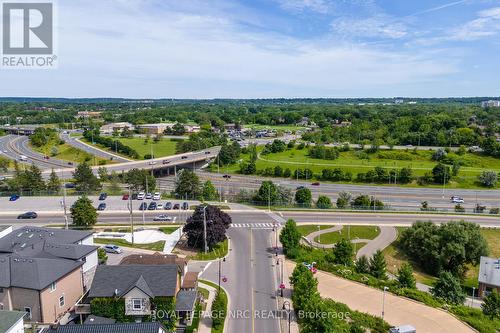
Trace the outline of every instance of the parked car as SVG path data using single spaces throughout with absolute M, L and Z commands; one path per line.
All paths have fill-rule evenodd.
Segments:
M 156 210 L 156 206 L 157 206 L 156 202 L 152 201 L 154 202 L 150 202 L 148 208 L 148 210 Z
M 147 193 L 145 197 L 147 199 L 152 199 L 152 194 L 151 193 Z
M 110 244 L 106 245 L 105 245 L 101 248 L 103 248 L 105 252 L 110 253 L 114 253 L 118 254 L 122 253 L 122 249 L 118 246 Z
M 172 217 L 168 216 L 169 215 L 161 214 L 163 215 L 159 215 L 155 217 L 154 218 L 153 220 L 155 221 L 159 221 L 163 222 L 172 221 Z
M 28 212 L 18 215 L 17 219 L 36 219 L 38 215 L 37 214 L 36 212 Z
M 142 202 L 139 207 L 139 210 L 146 210 L 147 208 L 147 204 L 146 202 Z
M 173 205 L 173 209 L 175 210 L 179 210 L 180 209 L 180 205 L 177 203 Z
M 15 201 L 19 199 L 20 197 L 19 195 L 15 194 L 13 195 L 11 195 L 9 199 L 9 201 Z
M 182 204 L 182 208 L 183 210 L 187 210 L 189 209 L 189 205 L 188 202 L 183 202 Z
M 166 164 L 168 164 L 172 161 L 167 160 L 163 160 L 162 164 L 163 162 L 164 166 Z
M 164 209 L 164 205 L 162 203 L 158 203 L 156 209 L 159 210 L 163 210 Z
M 100 202 L 101 201 L 106 200 L 107 196 L 107 193 L 101 193 L 99 197 Z
M 138 198 L 138 194 L 137 193 L 133 193 L 131 199 L 133 200 L 137 200 Z
M 318 186 L 321 184 L 319 182 L 315 182 L 310 185 L 314 186 Z
M 100 211 L 104 211 L 106 208 L 106 203 L 100 203 L 98 206 L 97 210 Z
M 122 197 L 122 200 L 129 200 L 129 195 L 128 194 L 124 194 Z
M 172 204 L 171 202 L 167 202 L 164 206 L 164 209 L 167 210 L 171 210 L 172 208 Z
M 155 192 L 153 196 L 153 200 L 159 200 L 161 199 L 161 195 L 160 192 Z
M 72 183 L 65 183 L 65 188 L 70 189 L 76 188 L 76 184 Z
M 137 200 L 144 200 L 145 196 L 145 193 L 143 192 L 139 192 L 139 194 L 137 196 Z

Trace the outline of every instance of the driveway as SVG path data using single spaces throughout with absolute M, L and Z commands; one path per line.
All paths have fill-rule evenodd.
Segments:
M 385 302 L 385 320 L 391 325 L 398 326 L 408 324 L 414 326 L 417 332 L 434 333 L 471 333 L 476 331 L 446 312 L 438 309 L 433 308 L 411 300 L 386 293 Z M 335 276 L 325 272 L 319 271 L 315 276 L 318 280 L 318 289 L 322 297 L 329 298 L 347 305 L 353 310 L 355 310 L 377 316 L 381 316 L 382 309 L 383 291 L 369 287 L 344 279 Z M 288 269 L 293 270 L 295 263 L 287 261 Z

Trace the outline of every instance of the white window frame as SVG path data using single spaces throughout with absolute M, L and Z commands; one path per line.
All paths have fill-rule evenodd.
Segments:
M 141 299 L 136 298 L 132 299 L 132 306 L 133 310 L 142 310 L 142 299 Z M 136 301 L 140 302 L 139 303 L 139 308 L 136 307 Z
M 28 313 L 28 316 L 31 321 L 32 318 L 32 312 L 31 307 L 24 307 L 24 311 Z
M 50 292 L 52 292 L 56 291 L 57 287 L 57 283 L 56 282 L 52 282 L 54 283 L 51 283 L 50 288 Z
M 65 304 L 65 298 L 64 294 L 60 296 L 59 299 L 59 307 L 63 307 Z M 61 305 L 61 301 L 62 299 L 62 303 Z

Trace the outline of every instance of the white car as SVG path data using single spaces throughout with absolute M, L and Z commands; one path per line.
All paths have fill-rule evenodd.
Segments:
M 108 244 L 101 247 L 103 248 L 105 252 L 110 253 L 114 253 L 118 254 L 122 253 L 122 249 L 118 246 L 110 244 Z
M 20 161 L 27 161 L 27 156 L 23 155 L 20 155 L 19 158 Z
M 149 165 L 155 165 L 156 163 L 156 161 L 151 161 L 150 160 Z
M 173 218 L 167 215 L 164 214 L 154 217 L 154 221 L 167 222 L 174 220 L 172 219 Z
M 153 200 L 160 200 L 161 198 L 161 194 L 159 192 L 155 192 L 153 196 Z
M 137 197 L 138 200 L 144 200 L 145 196 L 145 193 L 144 192 L 140 192 Z
M 452 204 L 453 203 L 458 203 L 456 204 L 463 203 L 464 203 L 464 199 L 456 196 L 455 196 L 451 197 Z
M 164 209 L 164 205 L 162 203 L 158 203 L 156 209 L 159 210 L 163 210 Z

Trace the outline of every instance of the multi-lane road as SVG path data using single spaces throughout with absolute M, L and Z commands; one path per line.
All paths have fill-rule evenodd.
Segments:
M 78 149 L 86 152 L 92 155 L 111 160 L 119 162 L 129 162 L 133 160 L 124 157 L 98 148 L 88 144 L 82 142 L 80 138 L 71 136 L 70 132 L 64 132 L 60 134 L 61 139 L 65 141 L 68 144 Z

